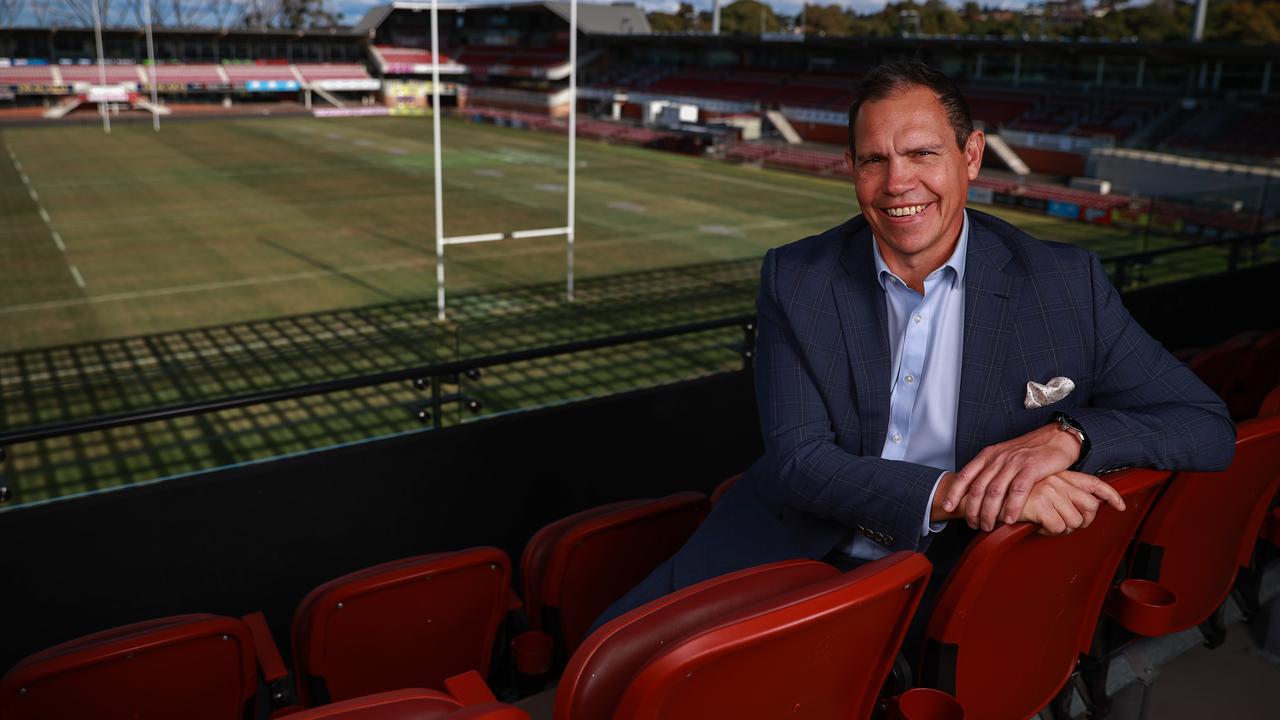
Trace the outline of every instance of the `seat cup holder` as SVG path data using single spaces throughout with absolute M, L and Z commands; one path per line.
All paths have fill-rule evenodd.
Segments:
M 554 643 L 553 639 L 548 633 L 537 631 L 526 631 L 516 636 L 512 642 L 513 655 L 517 672 L 524 676 L 536 677 L 544 675 L 550 671 L 553 659 Z
M 951 695 L 940 690 L 925 688 L 914 688 L 891 700 L 888 707 L 887 719 L 892 720 L 964 720 L 965 716 L 963 708 L 957 699 Z
M 1173 591 L 1154 581 L 1138 579 L 1127 579 L 1112 589 L 1107 606 L 1108 613 L 1127 629 L 1137 634 L 1152 637 L 1166 634 L 1172 625 L 1177 601 Z

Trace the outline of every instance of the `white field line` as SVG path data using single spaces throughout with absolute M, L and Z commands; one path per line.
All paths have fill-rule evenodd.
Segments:
M 326 270 L 317 270 L 206 283 L 100 295 L 4 306 L 0 306 L 0 315 L 167 296 L 253 286 L 292 282 L 339 275 L 371 273 L 432 265 L 436 262 L 432 257 Z M 655 233 L 591 242 L 591 247 L 602 247 L 622 244 L 655 241 L 688 235 L 695 232 L 687 227 Z M 758 230 L 800 225 L 810 226 L 822 220 L 822 216 L 811 215 L 801 218 L 773 220 L 732 227 L 742 231 Z M 504 250 L 470 256 L 467 261 L 473 262 L 519 255 L 559 252 L 559 248 L 549 249 L 545 245 L 518 250 Z
M 39 216 L 49 231 L 56 248 L 64 255 L 64 260 L 73 279 L 79 288 L 85 289 L 86 285 L 84 278 L 76 266 L 65 260 L 66 246 L 59 233 L 53 228 L 50 216 L 41 203 L 37 192 L 31 183 L 29 176 L 22 169 L 21 164 L 18 160 L 16 154 L 6 141 L 5 146 L 12 164 L 19 175 L 32 201 L 36 206 Z

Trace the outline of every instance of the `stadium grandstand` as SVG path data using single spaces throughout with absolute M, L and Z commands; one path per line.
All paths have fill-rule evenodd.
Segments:
M 0 573 L 7 591 L 0 595 L 0 718 L 522 718 L 687 718 L 1273 718 L 1280 703 L 1280 170 L 1280 56 L 1275 45 L 922 35 L 831 37 L 797 32 L 655 33 L 643 2 L 364 2 L 357 22 L 285 27 L 282 0 L 149 3 L 101 0 L 73 0 L 60 12 L 0 0 Z M 596 617 L 680 548 L 764 450 L 757 393 L 757 295 L 764 252 L 843 222 L 859 211 L 845 159 L 853 88 L 883 60 L 918 57 L 956 80 L 989 144 L 967 202 L 1038 237 L 1092 250 L 1135 319 L 1226 402 L 1236 429 L 1231 467 L 1201 474 L 1130 467 L 1104 476 L 1129 509 L 1102 508 L 1088 527 L 1054 538 L 1023 522 L 976 534 L 934 599 L 921 600 L 937 561 L 900 551 L 844 575 L 822 561 L 786 560 L 701 582 L 592 631 Z M 901 651 L 917 607 L 932 607 L 916 654 Z

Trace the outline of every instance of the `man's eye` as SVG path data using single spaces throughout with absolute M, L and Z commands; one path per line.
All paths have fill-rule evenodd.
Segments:
M 916 155 L 921 157 L 926 156 L 931 156 L 937 154 L 932 151 L 922 150 L 916 152 Z

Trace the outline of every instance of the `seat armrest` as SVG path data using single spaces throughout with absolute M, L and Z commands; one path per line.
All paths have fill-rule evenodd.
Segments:
M 250 630 L 261 675 L 268 684 L 273 684 L 288 677 L 288 671 L 267 625 L 264 614 L 260 612 L 254 612 L 242 617 L 242 621 L 247 625 Z
M 464 673 L 447 678 L 444 682 L 446 691 L 465 706 L 492 704 L 498 701 L 479 673 L 473 669 Z

